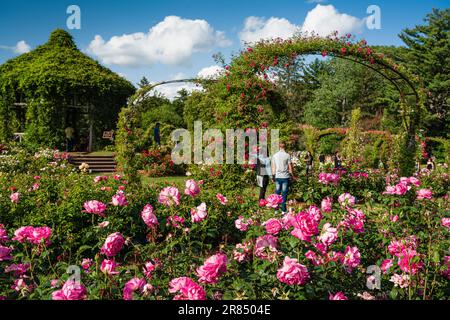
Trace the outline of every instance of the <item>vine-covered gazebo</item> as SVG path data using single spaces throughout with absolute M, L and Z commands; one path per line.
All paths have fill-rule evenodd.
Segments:
M 118 114 L 121 108 L 126 105 L 127 99 L 135 90 L 132 84 L 126 80 L 79 51 L 70 34 L 64 30 L 58 29 L 52 33 L 47 43 L 38 47 L 34 50 L 8 61 L 0 67 L 0 141 L 5 142 L 9 141 L 17 134 L 23 135 L 27 142 L 50 147 L 61 147 L 66 139 L 65 129 L 69 127 L 73 128 L 75 132 L 75 137 L 79 144 L 80 151 L 92 151 L 93 146 L 102 141 L 102 132 L 113 130 L 116 124 Z

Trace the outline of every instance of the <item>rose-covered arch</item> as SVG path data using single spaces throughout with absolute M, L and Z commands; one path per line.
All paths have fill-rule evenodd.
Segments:
M 415 135 L 420 119 L 420 113 L 426 92 L 421 88 L 419 78 L 408 71 L 404 66 L 397 64 L 391 59 L 382 54 L 377 53 L 369 46 L 365 40 L 355 41 L 351 35 L 339 37 L 335 34 L 326 38 L 300 35 L 288 40 L 279 39 L 262 41 L 241 52 L 226 69 L 226 76 L 221 80 L 227 91 L 240 96 L 240 104 L 237 110 L 249 125 L 260 126 L 261 105 L 275 85 L 270 79 L 270 69 L 280 64 L 282 60 L 291 63 L 298 57 L 302 55 L 321 55 L 325 57 L 329 56 L 348 60 L 366 67 L 381 75 L 398 90 L 400 97 L 399 103 L 401 110 L 405 138 L 403 152 L 404 152 L 401 170 L 403 174 L 411 174 L 414 168 L 414 156 L 416 149 Z

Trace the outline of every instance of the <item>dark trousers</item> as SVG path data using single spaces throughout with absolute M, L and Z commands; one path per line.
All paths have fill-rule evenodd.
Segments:
M 276 194 L 278 195 L 282 195 L 283 199 L 282 206 L 282 212 L 287 212 L 286 204 L 289 191 L 289 189 L 290 179 L 288 178 L 285 179 L 277 178 L 275 182 L 276 182 Z
M 268 184 L 269 184 L 269 176 L 265 175 L 263 177 L 263 186 L 261 187 L 260 188 L 259 200 L 264 199 L 265 199 L 265 196 Z

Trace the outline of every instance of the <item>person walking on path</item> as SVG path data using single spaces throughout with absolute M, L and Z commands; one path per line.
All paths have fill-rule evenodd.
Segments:
M 260 189 L 259 198 L 259 200 L 265 199 L 265 196 L 268 184 L 269 184 L 270 180 L 272 180 L 272 176 L 271 161 L 269 157 L 261 154 L 259 154 L 257 158 L 256 168 L 257 180 L 257 184 Z
M 282 195 L 283 199 L 282 206 L 282 213 L 285 214 L 287 213 L 286 205 L 289 192 L 290 180 L 295 178 L 293 172 L 293 168 L 290 155 L 285 151 L 285 143 L 280 143 L 280 150 L 273 156 L 272 161 L 272 170 L 273 178 L 276 184 L 276 194 Z
M 160 123 L 156 123 L 154 130 L 154 140 L 156 145 L 159 146 L 161 145 L 160 136 Z
M 74 141 L 74 137 L 75 129 L 70 126 L 69 126 L 65 129 L 66 141 L 66 152 L 71 152 L 73 149 Z

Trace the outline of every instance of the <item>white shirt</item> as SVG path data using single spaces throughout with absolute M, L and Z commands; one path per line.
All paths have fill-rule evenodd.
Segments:
M 289 164 L 291 164 L 291 159 L 290 155 L 283 150 L 281 150 L 274 155 L 272 160 L 275 167 L 275 178 L 281 179 L 285 179 L 290 178 L 289 168 Z

